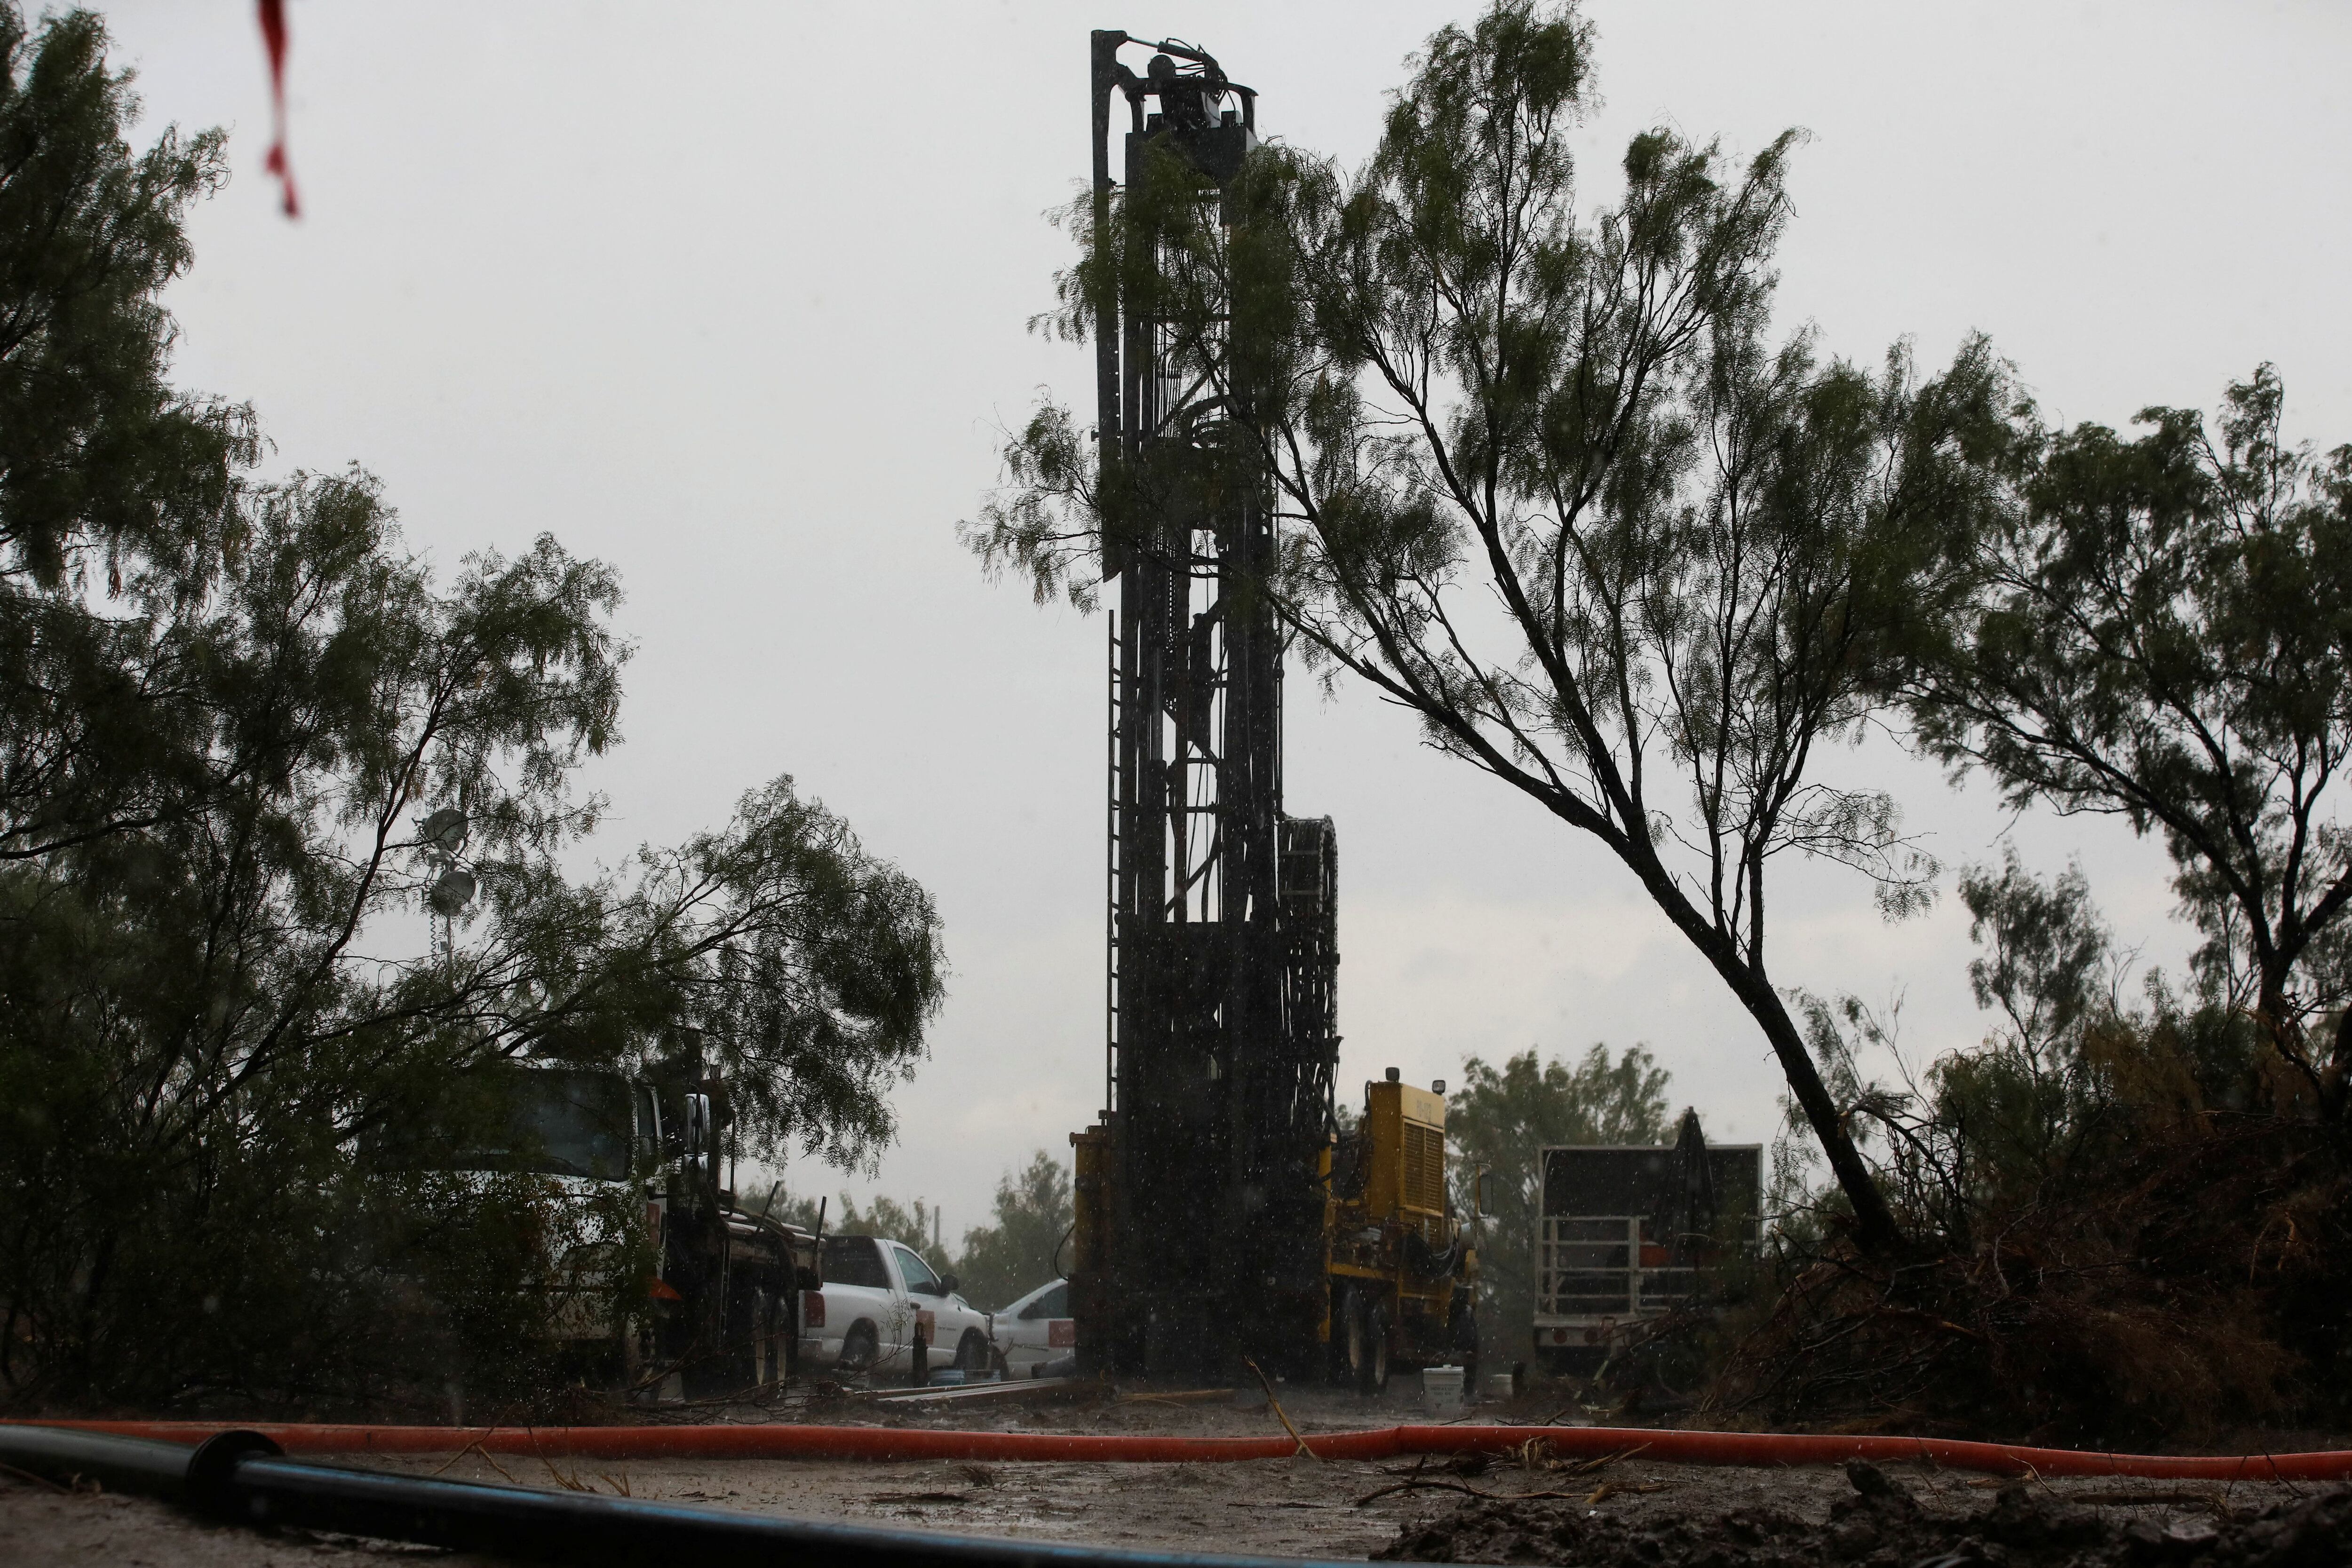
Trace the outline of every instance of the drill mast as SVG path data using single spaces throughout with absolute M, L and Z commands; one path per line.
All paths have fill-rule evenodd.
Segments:
M 1220 1377 L 1244 1354 L 1302 1368 L 1318 1355 L 1328 1302 L 1322 1229 L 1336 1053 L 1335 841 L 1328 819 L 1296 820 L 1282 813 L 1282 639 L 1262 582 L 1276 545 L 1265 483 L 1185 485 L 1181 476 L 1223 462 L 1232 475 L 1235 389 L 1225 375 L 1178 380 L 1169 328 L 1123 296 L 1097 306 L 1098 440 L 1104 489 L 1123 470 L 1144 516 L 1105 538 L 1105 577 L 1119 580 L 1109 632 L 1109 831 L 1105 1124 L 1081 1145 L 1082 1214 L 1091 1181 L 1097 1221 L 1073 1270 L 1083 1354 L 1110 1372 L 1171 1377 Z M 1126 34 L 1092 34 L 1095 204 L 1098 243 L 1110 243 L 1112 99 L 1125 97 L 1124 180 L 1133 189 L 1147 160 L 1173 152 L 1197 179 L 1198 200 L 1219 204 L 1255 139 L 1255 98 L 1198 48 L 1163 42 L 1141 78 L 1118 60 Z

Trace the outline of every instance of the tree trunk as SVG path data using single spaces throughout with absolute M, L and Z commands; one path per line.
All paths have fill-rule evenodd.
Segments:
M 2335 1121 L 2341 1109 L 2342 1095 L 2334 1060 L 2325 1064 L 2315 1061 L 2293 1023 L 2285 986 L 2287 963 L 2268 957 L 2261 961 L 2255 1013 L 2257 1024 L 2271 1041 L 2276 1053 L 2307 1082 L 2315 1099 L 2315 1116 L 2321 1121 Z M 2335 1056 L 2342 1057 L 2344 1041 L 2340 1028 Z
M 1657 905 L 1708 960 L 1763 1030 L 1854 1215 L 1856 1245 L 1869 1257 L 1892 1260 L 1906 1249 L 1908 1241 L 1850 1134 L 1783 1000 L 1758 966 L 1748 965 L 1735 940 L 1698 914 L 1654 858 L 1645 866 L 1629 857 Z
M 1764 1030 L 1785 1076 L 1828 1159 L 1832 1171 L 1854 1212 L 1856 1244 L 1868 1255 L 1885 1260 L 1905 1249 L 1906 1237 L 1852 1137 L 1797 1028 L 1780 995 L 1766 982 L 1744 969 L 1718 966 L 1745 1006 Z

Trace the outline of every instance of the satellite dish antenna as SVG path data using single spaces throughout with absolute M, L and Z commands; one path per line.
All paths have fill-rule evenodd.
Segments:
M 420 839 L 425 845 L 445 858 L 454 856 L 464 844 L 469 831 L 470 823 L 467 813 L 456 808 L 445 807 L 422 819 L 418 825 Z
M 452 868 L 444 872 L 435 883 L 427 894 L 427 902 L 433 911 L 445 916 L 452 916 L 460 912 L 472 901 L 478 890 L 477 881 L 473 874 L 461 868 Z

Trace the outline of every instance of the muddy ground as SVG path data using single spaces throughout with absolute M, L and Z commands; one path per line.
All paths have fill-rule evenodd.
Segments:
M 1480 1464 L 1284 1461 L 1171 1465 L 880 1463 L 680 1460 L 601 1462 L 475 1452 L 372 1460 L 384 1469 L 544 1489 L 565 1487 L 761 1513 L 1043 1541 L 1334 1559 L 1678 1563 L 1882 1562 L 1901 1568 L 1960 1551 L 1959 1564 L 2222 1561 L 2210 1534 L 2299 1498 L 2287 1488 L 2058 1480 L 2005 1495 L 1982 1478 L 1901 1465 L 1885 1472 L 1902 1501 L 1864 1500 L 1846 1472 L 1833 1468 L 1753 1469 L 1646 1463 L 1638 1452 L 1601 1468 Z M 415 1560 L 418 1549 L 313 1538 L 266 1541 L 205 1527 L 144 1500 L 62 1494 L 13 1479 L 0 1484 L 0 1556 L 133 1563 L 354 1563 Z M 1148 1397 L 925 1410 L 856 1398 L 695 1412 L 698 1417 L 754 1424 L 781 1419 L 1009 1430 L 1256 1436 L 1282 1429 L 1269 1408 Z M 1408 1396 L 1370 1401 L 1333 1391 L 1283 1391 L 1284 1409 L 1305 1432 L 1428 1419 Z M 1478 1407 L 1462 1419 L 1536 1422 L 1562 1413 L 1520 1406 Z M 2057 1525 L 1984 1523 L 1993 1510 L 2066 1510 Z M 2071 1554 L 2032 1554 L 2011 1543 L 2039 1531 Z M 2352 1562 L 2350 1543 L 2339 1553 L 2294 1561 Z M 434 1552 L 436 1563 L 479 1561 Z

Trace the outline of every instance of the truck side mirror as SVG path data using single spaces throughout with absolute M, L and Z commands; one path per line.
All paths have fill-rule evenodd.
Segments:
M 942 1296 L 954 1293 L 960 1287 L 959 1276 L 950 1272 L 940 1279 L 940 1289 Z

